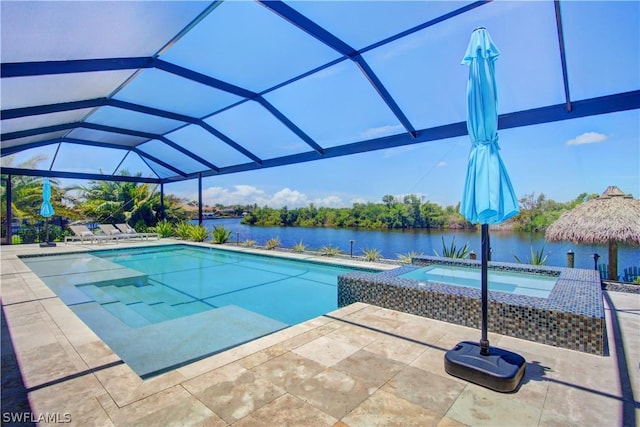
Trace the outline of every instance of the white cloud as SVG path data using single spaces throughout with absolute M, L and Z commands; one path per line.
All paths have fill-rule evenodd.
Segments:
M 418 147 L 415 145 L 404 145 L 406 146 L 402 146 L 386 149 L 384 150 L 382 154 L 382 158 L 388 158 L 408 152 L 415 150 Z
M 285 206 L 292 209 L 295 208 L 305 207 L 312 203 L 317 207 L 341 207 L 345 205 L 343 199 L 336 195 L 331 195 L 323 197 L 319 197 L 311 200 L 305 193 L 285 187 L 272 194 L 268 193 L 257 187 L 249 185 L 236 185 L 226 188 L 217 186 L 203 189 L 203 204 L 210 205 L 221 204 L 226 206 L 235 205 L 250 205 L 267 206 L 273 208 L 281 208 Z M 175 193 L 176 197 L 197 201 L 198 197 L 197 193 Z
M 246 196 L 263 195 L 264 191 L 260 190 L 255 187 L 248 185 L 236 185 L 233 187 L 237 190 L 234 192 L 239 195 Z
M 440 161 L 437 165 L 437 167 L 444 167 L 448 166 L 448 163 L 445 161 Z
M 341 198 L 337 196 L 332 195 L 327 197 L 315 199 L 312 203 L 316 206 L 331 207 L 342 207 L 344 204 Z
M 306 195 L 298 191 L 289 189 L 290 188 L 284 188 L 273 195 L 266 204 L 271 207 L 279 207 L 286 206 L 290 208 L 305 206 L 309 205 L 309 201 Z
M 599 143 L 604 141 L 608 139 L 607 135 L 595 132 L 587 132 L 580 135 L 575 138 L 566 141 L 565 145 L 578 145 Z
M 395 134 L 399 133 L 403 131 L 403 127 L 400 125 L 384 125 L 386 126 L 375 127 L 367 129 L 359 134 L 366 139 L 371 139 L 383 136 Z
M 221 204 L 223 205 L 248 204 L 258 203 L 258 200 L 264 199 L 265 195 L 264 191 L 252 186 L 246 185 L 236 185 L 231 189 L 220 187 L 210 187 L 203 189 L 203 203 L 208 205 Z M 197 200 L 197 194 L 188 198 L 190 200 Z

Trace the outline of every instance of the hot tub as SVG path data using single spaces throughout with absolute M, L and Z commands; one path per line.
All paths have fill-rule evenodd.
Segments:
M 508 272 L 551 278 L 556 282 L 545 297 L 494 290 L 489 287 L 488 327 L 491 332 L 593 354 L 605 355 L 605 317 L 600 278 L 597 271 L 590 270 L 491 262 L 489 266 L 489 273 Z M 430 280 L 418 280 L 410 278 L 417 271 L 426 267 L 440 266 L 475 269 L 480 278 L 480 261 L 433 257 L 415 258 L 412 264 L 380 273 L 353 272 L 338 277 L 338 306 L 341 307 L 358 301 L 465 326 L 480 328 L 481 320 L 481 290 L 474 287 L 453 285 Z

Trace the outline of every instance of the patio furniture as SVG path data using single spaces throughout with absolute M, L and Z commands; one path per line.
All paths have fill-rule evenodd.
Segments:
M 634 267 L 629 267 L 624 269 L 623 281 L 626 282 L 634 282 L 639 276 L 640 278 L 640 267 L 632 266 Z
M 133 237 L 137 237 L 141 239 L 147 239 L 150 237 L 154 237 L 159 239 L 159 233 L 139 233 L 134 229 L 125 223 L 120 223 L 115 226 L 123 233 L 128 236 Z
M 87 226 L 83 225 L 69 225 L 69 228 L 74 232 L 74 236 L 65 236 L 65 243 L 72 241 L 78 241 L 83 242 L 88 241 L 92 243 L 106 240 L 111 238 L 109 236 L 97 235 L 92 232 Z
M 110 224 L 98 224 L 98 226 L 105 236 L 107 236 L 114 240 L 127 239 L 131 238 L 132 236 L 124 233 L 120 230 L 114 226 Z

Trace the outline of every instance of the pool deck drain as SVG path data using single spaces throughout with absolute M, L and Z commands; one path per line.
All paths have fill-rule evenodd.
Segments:
M 27 412 L 43 426 L 70 419 L 71 425 L 92 426 L 123 425 L 199 425 L 222 426 L 322 425 L 360 426 L 389 425 L 637 425 L 640 415 L 637 396 L 640 391 L 640 338 L 640 295 L 611 292 L 605 293 L 609 353 L 602 357 L 490 333 L 491 344 L 522 354 L 527 361 L 527 371 L 521 388 L 514 394 L 500 394 L 449 376 L 444 371 L 444 353 L 461 340 L 477 340 L 479 330 L 358 303 L 143 381 L 23 264 L 16 255 L 96 249 L 98 245 L 73 244 L 41 249 L 36 245 L 2 246 L 2 389 L 3 417 Z M 120 247 L 172 243 L 162 240 L 158 242 L 124 243 L 109 246 Z

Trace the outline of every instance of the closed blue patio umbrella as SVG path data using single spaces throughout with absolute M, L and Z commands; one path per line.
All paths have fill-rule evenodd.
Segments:
M 518 203 L 504 164 L 501 158 L 498 142 L 498 112 L 497 91 L 495 75 L 495 62 L 500 53 L 485 28 L 479 27 L 473 33 L 462 63 L 469 66 L 469 75 L 467 87 L 467 128 L 472 144 L 470 152 L 463 195 L 459 212 L 470 222 L 481 225 L 482 250 L 481 261 L 481 304 L 482 310 L 481 339 L 479 343 L 464 342 L 459 344 L 445 356 L 445 368 L 449 373 L 500 391 L 511 391 L 518 386 L 524 373 L 524 359 L 513 353 L 490 347 L 487 335 L 488 311 L 488 290 L 489 224 L 498 224 L 519 213 Z
M 46 241 L 40 244 L 41 247 L 55 246 L 55 243 L 49 241 L 49 229 L 48 218 L 52 217 L 56 213 L 50 201 L 51 197 L 51 186 L 48 178 L 43 178 L 42 197 L 42 203 L 40 211 L 41 216 L 48 220 L 45 225 L 46 229 Z

